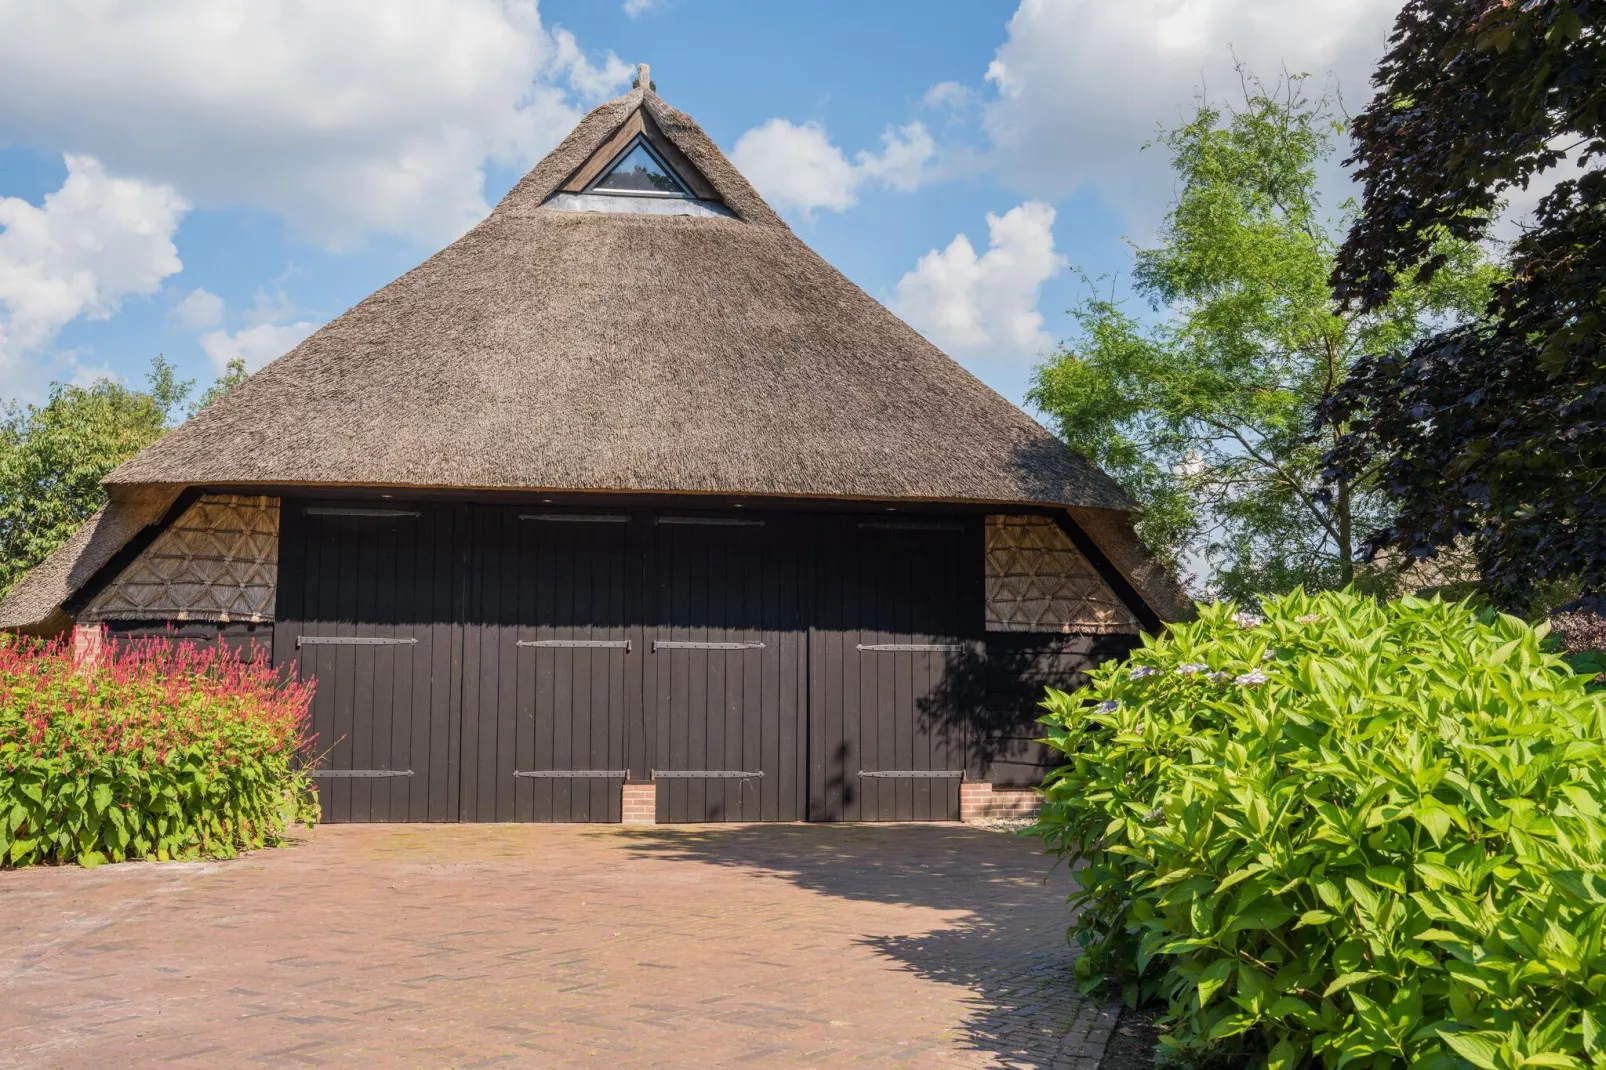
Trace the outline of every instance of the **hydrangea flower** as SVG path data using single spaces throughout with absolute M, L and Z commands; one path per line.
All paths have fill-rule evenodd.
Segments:
M 1101 713 L 1111 713 L 1120 708 L 1120 702 L 1117 700 L 1108 700 L 1098 704 L 1094 707 L 1095 711 Z
M 1263 662 L 1272 660 L 1275 656 L 1275 652 L 1271 649 L 1267 649 L 1263 654 L 1261 660 Z
M 1212 682 L 1217 683 L 1222 683 L 1231 678 L 1231 674 L 1225 671 L 1216 671 L 1208 674 L 1206 678 Z
M 1192 676 L 1207 671 L 1209 666 L 1203 663 L 1186 663 L 1179 666 L 1175 669 L 1175 674 L 1186 676 Z
M 1248 673 L 1242 674 L 1236 677 L 1234 682 L 1239 686 L 1249 687 L 1261 685 L 1269 681 L 1269 677 L 1264 673 L 1259 671 L 1253 671 Z
M 1233 619 L 1236 624 L 1241 628 L 1249 629 L 1257 626 L 1263 621 L 1258 616 L 1245 612 L 1239 612 L 1234 614 Z
M 1157 674 L 1158 670 L 1151 666 L 1139 666 L 1132 669 L 1129 675 L 1131 679 L 1142 679 Z

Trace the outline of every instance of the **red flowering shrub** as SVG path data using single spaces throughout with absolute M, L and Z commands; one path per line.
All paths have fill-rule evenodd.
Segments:
M 316 794 L 304 766 L 311 685 L 281 680 L 264 657 L 242 657 L 227 647 L 146 639 L 110 647 L 95 668 L 78 667 L 65 645 L 13 641 L 0 649 L 0 867 L 75 861 L 86 866 L 127 859 L 219 858 L 278 843 L 288 822 L 317 820 Z

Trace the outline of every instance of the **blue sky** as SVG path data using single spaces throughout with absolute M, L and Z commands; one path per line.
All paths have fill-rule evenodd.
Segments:
M 1119 277 L 1130 261 L 1124 235 L 1143 241 L 1162 218 L 1171 188 L 1162 156 L 1140 150 L 1160 123 L 1175 123 L 1201 85 L 1214 95 L 1234 90 L 1233 55 L 1259 69 L 1333 72 L 1356 109 L 1396 6 L 1386 0 L 1129 0 L 745 3 L 680 0 L 291 0 L 274 5 L 232 0 L 0 0 L 0 397 L 38 400 L 53 379 L 138 378 L 157 352 L 204 385 L 235 354 L 255 368 L 461 233 L 593 105 L 627 89 L 633 63 L 649 62 L 661 96 L 698 120 L 814 249 L 1005 395 L 1019 402 L 1034 364 L 1067 334 L 1081 274 Z

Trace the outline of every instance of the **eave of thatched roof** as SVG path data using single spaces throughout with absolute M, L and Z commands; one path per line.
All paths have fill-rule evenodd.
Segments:
M 1114 483 L 878 304 L 801 242 L 691 120 L 641 89 L 597 108 L 475 228 L 429 260 L 339 317 L 225 398 L 112 473 L 109 484 L 343 485 L 703 493 L 1003 502 L 1125 508 L 1129 503 Z M 704 176 L 736 218 L 626 215 L 552 210 L 544 202 L 638 106 Z
M 117 494 L 109 504 L 94 514 L 60 547 L 13 586 L 0 601 L 0 628 L 52 636 L 71 625 L 72 620 L 61 607 L 144 529 L 159 522 L 180 491 L 174 487 L 153 487 Z
M 1109 561 L 1128 581 L 1161 621 L 1189 620 L 1194 614 L 1194 603 L 1176 577 L 1148 551 L 1136 534 L 1131 510 L 1073 508 L 1068 511 L 1072 519 L 1092 540 Z

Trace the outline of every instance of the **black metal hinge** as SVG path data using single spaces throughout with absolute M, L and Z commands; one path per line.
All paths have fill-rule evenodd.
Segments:
M 631 640 L 558 640 L 521 640 L 516 642 L 516 647 L 527 648 L 619 649 L 628 653 L 632 648 Z
M 404 645 L 414 645 L 419 641 L 415 638 L 311 636 L 297 636 L 296 642 L 297 648 L 307 645 L 381 646 Z
M 713 650 L 732 651 L 750 649 L 764 649 L 766 644 L 762 642 L 703 642 L 681 641 L 664 641 L 654 640 L 652 649 L 655 653 L 660 649 Z

